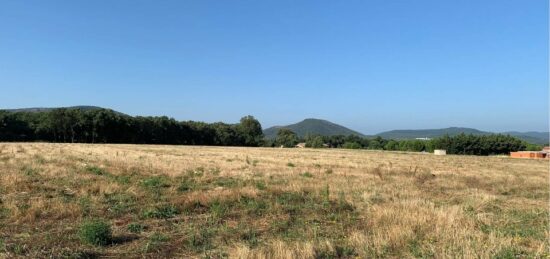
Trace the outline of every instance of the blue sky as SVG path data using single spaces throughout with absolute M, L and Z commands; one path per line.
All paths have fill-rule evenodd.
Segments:
M 254 1 L 23 1 L 7 0 L 0 3 L 0 108 L 94 105 L 112 108 L 131 115 L 166 115 L 181 120 L 237 122 L 240 117 L 250 114 L 258 118 L 264 127 L 288 124 L 312 117 L 326 119 L 368 134 L 394 129 L 441 128 L 451 126 L 462 126 L 494 131 L 521 130 L 548 130 L 548 2 L 543 0 L 423 1 L 399 0 L 385 1 Z

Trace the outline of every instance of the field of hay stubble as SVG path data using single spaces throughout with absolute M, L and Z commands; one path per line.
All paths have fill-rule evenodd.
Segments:
M 486 258 L 549 257 L 548 209 L 549 189 L 548 161 L 513 159 L 505 157 L 435 156 L 429 154 L 330 149 L 291 149 L 179 146 L 22 143 L 0 143 L 0 257 L 69 258 L 119 257 L 128 258 L 186 258 L 190 257 L 233 258 L 364 258 L 383 257 Z

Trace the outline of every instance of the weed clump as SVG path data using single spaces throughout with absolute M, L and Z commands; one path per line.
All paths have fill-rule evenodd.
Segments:
M 159 206 L 157 207 L 152 209 L 146 210 L 142 215 L 146 218 L 153 218 L 164 219 L 171 218 L 175 216 L 179 213 L 178 209 L 174 206 L 170 204 Z
M 200 229 L 195 231 L 191 233 L 187 240 L 187 247 L 192 250 L 197 251 L 202 251 L 211 249 L 213 245 L 211 240 L 213 233 L 207 229 L 206 228 L 202 228 Z
M 127 226 L 127 230 L 131 232 L 132 233 L 140 233 L 145 230 L 146 227 L 144 225 L 137 223 L 131 223 Z
M 103 220 L 95 219 L 96 220 L 91 220 L 84 223 L 80 226 L 79 233 L 80 238 L 83 242 L 94 245 L 99 246 L 104 246 L 110 243 L 112 239 L 112 234 L 111 227 L 109 223 Z
M 311 178 L 314 176 L 309 172 L 305 172 L 300 175 L 303 177 L 307 178 Z
M 154 176 L 143 180 L 141 183 L 142 186 L 149 189 L 153 190 L 167 187 L 171 186 L 169 185 L 167 180 L 166 177 L 158 176 Z
M 106 170 L 96 166 L 86 166 L 85 170 L 90 173 L 97 175 L 106 175 L 109 173 Z
M 192 179 L 188 177 L 186 177 L 182 179 L 177 188 L 177 191 L 180 192 L 185 192 L 190 191 L 196 188 L 196 182 Z

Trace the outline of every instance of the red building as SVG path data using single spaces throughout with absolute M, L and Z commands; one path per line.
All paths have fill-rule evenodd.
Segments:
M 543 148 L 542 151 L 524 151 L 512 152 L 510 153 L 510 157 L 517 158 L 550 158 L 550 147 L 547 146 Z

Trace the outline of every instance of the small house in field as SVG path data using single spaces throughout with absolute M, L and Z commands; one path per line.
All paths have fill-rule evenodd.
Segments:
M 446 155 L 446 150 L 437 149 L 435 150 L 434 151 L 434 155 L 437 155 L 442 156 Z
M 510 157 L 517 158 L 550 158 L 549 154 L 542 151 L 518 151 L 516 152 L 510 152 Z
M 510 157 L 515 158 L 546 158 L 548 154 L 540 151 L 519 151 L 517 152 L 510 152 Z
M 305 148 L 306 147 L 306 143 L 298 143 L 298 144 L 294 146 L 297 148 Z
M 540 151 L 526 151 L 510 152 L 510 157 L 515 158 L 532 158 L 539 159 L 550 158 L 550 147 L 545 147 Z

